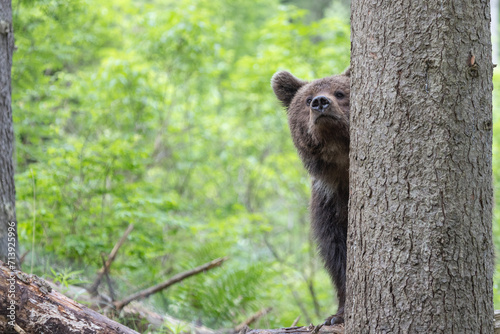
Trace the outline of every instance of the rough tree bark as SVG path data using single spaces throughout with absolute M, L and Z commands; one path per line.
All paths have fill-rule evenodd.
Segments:
M 492 216 L 492 103 L 492 72 L 489 0 L 422 1 L 406 0 L 352 0 L 351 111 L 350 202 L 346 320 L 346 333 L 493 333 L 492 277 L 493 273 Z
M 14 40 L 12 26 L 12 14 L 11 1 L 1 0 L 0 3 L 0 260 L 8 263 L 10 259 L 15 266 L 19 266 L 17 246 L 17 232 L 15 208 L 15 192 L 14 183 L 13 152 L 14 138 L 12 120 L 11 97 L 11 74 L 12 58 L 14 46 Z M 14 250 L 14 253 L 8 250 L 11 245 L 10 250 Z M 9 237 L 9 230 L 11 234 Z

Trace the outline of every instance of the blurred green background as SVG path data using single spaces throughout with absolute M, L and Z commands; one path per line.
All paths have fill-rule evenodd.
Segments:
M 307 205 L 309 198 L 309 180 L 290 139 L 285 112 L 276 101 L 269 82 L 275 71 L 285 69 L 306 80 L 342 72 L 349 64 L 349 9 L 347 1 L 209 0 L 109 0 L 13 0 L 16 47 L 13 69 L 13 110 L 16 138 L 15 151 L 18 223 L 21 253 L 29 251 L 22 269 L 49 278 L 75 284 L 93 280 L 103 252 L 108 254 L 131 222 L 135 227 L 110 270 L 119 298 L 152 285 L 177 273 L 222 256 L 231 257 L 222 267 L 191 278 L 146 300 L 159 311 L 213 328 L 230 328 L 266 306 L 274 309 L 259 321 L 254 327 L 288 326 L 301 314 L 300 324 L 317 323 L 336 310 L 334 293 L 309 234 Z M 495 190 L 500 176 L 498 121 L 500 95 L 495 91 L 494 162 Z M 498 249 L 500 242 L 498 204 L 495 209 L 494 238 Z M 500 295 L 495 293 L 495 307 L 500 309 Z M 500 276 L 495 277 L 495 292 L 499 290 Z M 495 74 L 495 85 L 500 84 L 500 76 Z

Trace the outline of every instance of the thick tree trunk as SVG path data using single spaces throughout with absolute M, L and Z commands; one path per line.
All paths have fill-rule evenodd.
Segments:
M 11 95 L 11 71 L 14 42 L 12 27 L 12 16 L 11 1 L 2 0 L 0 3 L 0 260 L 18 267 L 19 266 L 17 246 L 17 231 L 15 209 L 15 193 L 14 182 L 13 153 L 14 138 L 12 122 Z
M 78 334 L 84 333 L 89 334 L 138 334 L 137 332 L 114 321 L 76 302 L 53 290 L 45 281 L 18 271 L 13 273 L 6 266 L 0 266 L 0 333 L 27 333 Z
M 348 263 L 346 319 L 346 333 L 493 333 L 492 277 L 493 273 L 491 148 L 492 142 L 492 74 L 489 0 L 472 1 L 466 0 L 444 1 L 384 0 L 380 1 L 352 0 L 351 140 L 350 175 L 351 196 L 349 208 Z

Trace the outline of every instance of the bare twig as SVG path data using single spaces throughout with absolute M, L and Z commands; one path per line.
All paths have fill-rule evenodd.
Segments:
M 22 255 L 20 258 L 20 265 L 24 263 L 26 257 L 30 252 L 30 250 L 26 250 Z
M 300 319 L 300 314 L 293 322 L 291 326 L 289 327 L 295 327 L 299 321 Z
M 17 333 L 22 334 L 26 334 L 26 333 L 21 327 L 16 324 L 14 324 L 14 328 Z
M 273 309 L 270 307 L 268 307 L 257 312 L 247 319 L 235 327 L 235 332 L 239 332 L 243 329 L 249 326 L 249 325 L 268 313 Z
M 134 300 L 145 298 L 166 288 L 191 276 L 195 275 L 199 273 L 219 266 L 229 258 L 223 257 L 212 261 L 188 271 L 178 274 L 174 276 L 170 279 L 166 281 L 146 289 L 138 292 L 120 301 L 114 303 L 116 309 L 121 310 L 124 306 L 128 304 Z
M 104 272 L 106 279 L 106 280 L 108 287 L 111 300 L 111 301 L 115 301 L 115 296 L 114 289 L 113 289 L 109 275 L 109 268 L 106 267 L 106 261 L 103 253 L 101 256 L 104 268 L 106 268 L 105 272 Z
M 97 293 L 97 289 L 104 275 L 109 269 L 116 256 L 118 251 L 134 227 L 133 224 L 130 224 L 119 241 L 114 247 L 109 255 L 107 260 L 102 268 L 98 271 L 98 275 L 96 279 L 92 285 L 87 289 L 91 295 L 95 295 Z
M 317 328 L 318 331 L 317 334 L 345 334 L 345 329 L 343 325 L 327 326 L 323 326 L 319 329 L 318 326 L 311 325 L 306 327 L 294 327 L 275 329 L 256 329 L 250 330 L 245 334 L 311 334 Z
M 318 325 L 311 331 L 311 334 L 317 334 L 319 331 L 324 325 L 324 323 L 322 323 Z

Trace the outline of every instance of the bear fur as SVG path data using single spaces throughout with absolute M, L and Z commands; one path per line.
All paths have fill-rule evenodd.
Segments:
M 349 186 L 349 145 L 350 69 L 341 74 L 309 82 L 298 79 L 286 71 L 277 72 L 272 78 L 271 83 L 275 94 L 287 110 L 289 126 L 294 144 L 303 163 L 310 175 L 312 180 L 310 207 L 312 230 L 327 270 L 336 288 L 339 306 L 337 313 L 326 319 L 325 324 L 329 325 L 344 322 L 344 315 L 346 272 L 347 233 Z

